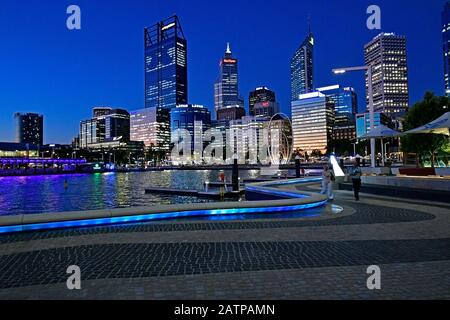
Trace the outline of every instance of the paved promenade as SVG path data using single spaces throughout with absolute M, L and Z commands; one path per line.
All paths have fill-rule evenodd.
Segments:
M 0 236 L 0 299 L 270 299 L 450 299 L 450 204 L 446 204 L 363 195 L 360 202 L 353 201 L 350 192 L 338 191 L 334 204 L 344 208 L 343 212 L 335 214 L 328 207 L 322 216 L 311 218 L 246 220 L 242 221 L 200 221 L 168 222 L 71 230 L 64 230 Z M 66 268 L 71 265 L 80 265 L 82 276 L 82 291 L 69 291 L 66 287 Z M 367 269 L 371 264 L 380 266 L 382 273 L 382 290 L 370 291 L 366 288 Z

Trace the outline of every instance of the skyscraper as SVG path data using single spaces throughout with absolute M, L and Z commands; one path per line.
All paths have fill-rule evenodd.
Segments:
M 145 28 L 145 108 L 153 107 L 172 108 L 179 104 L 185 104 L 188 100 L 187 54 L 187 42 L 184 36 L 179 20 L 176 15 L 166 20 L 160 22 L 149 28 Z
M 443 42 L 443 47 L 444 69 L 444 76 L 445 92 L 446 96 L 450 96 L 450 1 L 446 1 L 442 14 L 442 22 L 443 30 L 442 28 Z
M 200 162 L 202 160 L 204 147 L 203 142 L 204 133 L 211 128 L 211 114 L 208 109 L 201 105 L 195 105 L 179 105 L 171 110 L 171 119 L 172 141 L 180 141 L 180 139 L 184 140 L 183 132 L 178 130 L 184 130 L 189 133 L 191 140 L 191 147 L 190 154 L 193 158 L 191 159 L 196 162 Z M 172 161 L 178 161 L 178 159 L 172 159 Z M 179 147 L 177 143 L 175 147 Z
M 218 110 L 232 106 L 240 106 L 244 107 L 243 99 L 241 99 L 239 95 L 238 84 L 238 60 L 233 57 L 230 47 L 229 42 L 227 45 L 227 49 L 223 57 L 220 61 L 220 68 L 219 77 L 214 86 L 215 106 L 215 110 L 217 114 Z
M 299 95 L 307 93 L 312 92 L 314 88 L 314 72 L 313 65 L 314 43 L 314 39 L 313 35 L 311 31 L 309 31 L 309 34 L 297 50 L 291 60 L 291 92 L 292 96 L 291 101 L 296 101 L 299 99 Z
M 403 115 L 408 108 L 409 104 L 408 73 L 406 36 L 398 36 L 392 33 L 381 33 L 365 46 L 365 62 L 367 66 L 372 66 L 373 70 L 372 80 L 373 82 L 374 111 L 384 113 L 394 118 Z M 369 82 L 366 78 L 366 88 Z
M 317 88 L 317 92 L 318 91 L 324 94 L 332 100 L 335 104 L 335 114 L 336 118 L 335 123 L 337 125 L 341 124 L 354 123 L 355 121 L 355 116 L 358 111 L 357 100 L 357 96 L 354 88 L 348 87 L 343 88 L 339 85 L 334 85 L 332 86 Z
M 266 87 L 260 87 L 258 88 L 257 88 L 249 94 L 249 112 L 250 116 L 254 116 L 254 107 L 256 103 L 272 102 L 276 102 L 276 97 L 275 92 L 274 92 L 270 90 Z
M 112 109 L 109 114 L 105 115 L 105 140 L 110 141 L 114 139 L 119 139 L 124 142 L 130 142 L 130 114 L 126 110 L 120 109 Z
M 299 150 L 310 153 L 317 150 L 323 153 L 327 152 L 329 142 L 331 141 L 335 117 L 334 112 L 334 102 L 327 96 L 319 92 L 307 93 L 309 94 L 300 95 L 298 100 L 292 102 L 292 125 L 294 145 L 294 150 Z
M 38 114 L 34 113 L 27 113 L 23 114 L 21 113 L 17 113 L 14 115 L 16 126 L 16 142 L 20 143 L 31 144 L 42 146 L 43 144 L 43 115 Z
M 114 109 L 107 107 L 103 107 L 99 108 L 94 108 L 93 113 L 93 118 L 91 119 L 81 121 L 79 134 L 80 148 L 85 149 L 89 147 L 89 145 L 102 143 L 118 139 L 123 142 L 130 142 L 130 115 L 126 110 L 120 109 Z
M 358 111 L 357 100 L 357 95 L 354 89 L 350 87 L 346 87 L 344 88 L 339 85 L 334 85 L 326 87 L 317 88 L 318 91 L 324 94 L 332 100 L 335 104 L 335 123 L 333 127 L 333 140 L 352 140 L 356 139 L 356 130 L 355 117 Z
M 146 108 L 144 109 L 130 112 L 130 135 L 132 141 L 140 141 L 144 142 L 145 146 L 154 151 L 170 151 L 170 111 L 165 108 Z

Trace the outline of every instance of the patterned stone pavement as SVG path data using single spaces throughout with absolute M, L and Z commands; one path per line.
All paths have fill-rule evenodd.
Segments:
M 366 195 L 361 202 L 353 202 L 350 192 L 338 191 L 336 204 L 344 208 L 343 213 L 333 214 L 328 211 L 319 217 L 281 219 L 280 217 L 239 221 L 200 221 L 162 222 L 145 224 L 43 232 L 0 236 L 0 299 L 267 299 L 450 299 L 450 205 L 409 200 L 391 199 Z M 66 268 L 71 265 L 79 265 L 82 273 L 82 290 L 72 292 L 66 288 Z M 371 265 L 379 265 L 382 271 L 382 289 L 378 291 L 367 290 L 367 267 Z

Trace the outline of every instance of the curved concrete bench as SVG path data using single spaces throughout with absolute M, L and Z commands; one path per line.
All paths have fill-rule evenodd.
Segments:
M 321 181 L 321 178 L 311 178 L 249 184 L 245 189 L 257 193 L 274 195 L 286 199 L 265 201 L 222 202 L 181 204 L 146 207 L 138 207 L 85 211 L 36 214 L 0 217 L 0 233 L 9 233 L 66 228 L 85 227 L 116 224 L 146 222 L 157 220 L 192 217 L 208 216 L 286 212 L 297 211 L 326 205 L 328 199 L 324 195 L 282 187 L 295 184 L 315 184 Z

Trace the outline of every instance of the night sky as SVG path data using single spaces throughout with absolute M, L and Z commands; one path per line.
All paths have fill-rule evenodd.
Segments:
M 408 57 L 411 104 L 420 99 L 427 89 L 443 95 L 443 65 L 440 15 L 445 0 L 369 0 L 267 0 L 263 1 L 245 0 L 187 0 L 183 1 L 159 0 L 57 0 L 0 0 L 0 141 L 12 141 L 14 137 L 13 112 L 43 112 L 45 119 L 45 143 L 69 143 L 78 131 L 79 121 L 90 117 L 92 107 L 104 105 L 134 110 L 144 107 L 143 28 L 175 14 L 179 16 L 188 44 L 189 82 L 189 103 L 202 104 L 213 110 L 213 84 L 218 75 L 218 63 L 226 48 L 226 42 L 230 41 L 233 54 L 239 59 L 240 92 L 244 97 L 248 108 L 248 92 L 258 86 L 267 86 L 276 92 L 283 111 L 290 113 L 290 58 L 307 34 L 307 16 L 311 14 L 312 30 L 316 37 L 315 58 L 315 86 L 338 84 L 355 87 L 360 98 L 360 111 L 364 106 L 364 78 L 362 73 L 337 77 L 330 72 L 333 67 L 360 65 L 364 63 L 363 46 L 381 31 L 366 29 L 366 8 L 374 3 L 382 8 L 382 31 L 406 35 L 408 42 Z M 66 27 L 66 8 L 72 4 L 80 5 L 82 13 L 82 31 L 69 31 Z

